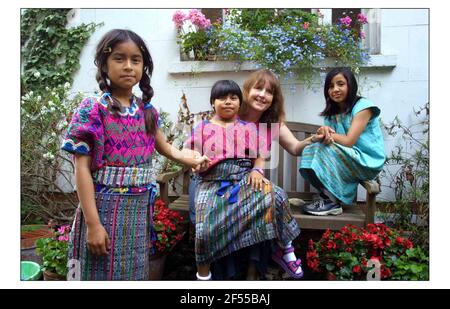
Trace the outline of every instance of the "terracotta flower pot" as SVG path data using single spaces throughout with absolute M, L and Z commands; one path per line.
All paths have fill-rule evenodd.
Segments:
M 43 272 L 44 281 L 65 281 L 66 279 L 66 277 L 50 271 L 47 270 Z
M 326 277 L 327 280 L 329 281 L 333 281 L 337 280 L 337 279 L 336 275 L 330 272 L 327 272 Z
M 167 254 L 163 253 L 157 253 L 155 254 L 150 256 L 149 277 L 150 280 L 161 280 L 164 273 L 165 264 L 167 256 Z
M 21 261 L 27 260 L 37 262 L 38 264 L 42 264 L 42 258 L 36 255 L 35 251 L 36 247 L 36 241 L 41 238 L 53 237 L 53 233 L 51 229 L 49 229 L 47 225 L 26 225 L 21 228 Z

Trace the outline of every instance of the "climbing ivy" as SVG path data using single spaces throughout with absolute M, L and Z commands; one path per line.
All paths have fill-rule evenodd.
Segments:
M 21 205 L 22 223 L 35 223 L 52 219 L 62 223 L 68 223 L 77 203 L 75 197 L 67 194 L 64 188 L 71 184 L 71 176 L 74 170 L 72 159 L 60 151 L 61 137 L 65 134 L 73 109 L 81 102 L 82 94 L 73 95 L 70 91 L 74 74 L 80 67 L 79 62 L 80 54 L 84 46 L 91 35 L 100 24 L 89 23 L 69 28 L 67 17 L 72 10 L 66 9 L 26 9 L 21 12 L 21 44 L 22 70 L 21 81 L 22 85 L 21 110 Z
M 91 35 L 100 24 L 91 23 L 87 24 L 82 24 L 75 27 L 67 27 L 67 19 L 70 9 L 26 9 L 22 11 L 21 22 L 22 76 L 22 95 L 30 91 L 41 93 L 45 91 L 45 87 L 53 88 L 68 83 L 72 83 L 73 75 L 79 68 L 79 57 L 82 49 Z

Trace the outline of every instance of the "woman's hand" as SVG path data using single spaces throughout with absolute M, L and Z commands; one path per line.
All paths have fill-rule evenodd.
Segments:
M 108 235 L 103 225 L 99 223 L 92 226 L 88 226 L 87 229 L 86 239 L 88 248 L 91 253 L 92 254 L 97 256 L 108 255 L 111 247 L 111 243 Z
M 251 185 L 252 189 L 256 191 L 261 191 L 264 189 L 264 185 L 268 184 L 271 182 L 263 176 L 260 172 L 256 171 L 251 171 L 248 177 L 247 185 Z

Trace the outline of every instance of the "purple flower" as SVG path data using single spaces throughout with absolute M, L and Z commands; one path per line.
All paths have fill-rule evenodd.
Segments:
M 182 27 L 183 23 L 187 18 L 187 17 L 183 11 L 177 10 L 174 14 L 172 18 L 172 20 L 175 24 L 176 28 L 179 29 Z
M 340 18 L 341 25 L 342 24 L 346 26 L 350 26 L 350 25 L 352 21 L 352 19 L 348 16 L 344 16 L 346 17 Z
M 363 39 L 367 38 L 366 37 L 366 35 L 364 31 L 361 31 L 360 33 L 360 37 Z
M 368 23 L 368 19 L 367 18 L 364 14 L 360 13 L 357 16 L 358 22 L 360 22 L 362 24 L 366 24 Z

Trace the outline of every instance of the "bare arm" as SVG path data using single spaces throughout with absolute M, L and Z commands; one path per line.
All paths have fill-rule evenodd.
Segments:
M 184 149 L 181 151 L 169 144 L 161 130 L 158 129 L 155 137 L 156 143 L 156 149 L 161 155 L 165 156 L 169 159 L 175 161 L 193 168 L 197 167 L 198 165 L 209 161 L 209 159 L 205 156 L 198 157 L 196 152 L 188 149 Z
M 92 254 L 97 255 L 107 255 L 110 248 L 110 241 L 107 233 L 100 221 L 96 205 L 94 187 L 93 181 L 90 169 L 91 161 L 91 157 L 84 155 L 75 155 L 75 175 L 76 179 L 77 193 L 83 213 L 84 218 L 87 226 L 87 245 Z
M 305 147 L 319 140 L 324 137 L 321 135 L 316 134 L 304 139 L 304 140 L 300 141 L 297 139 L 286 125 L 285 123 L 282 123 L 280 127 L 279 140 L 281 146 L 290 154 L 295 156 L 299 156 L 302 152 Z
M 371 109 L 364 109 L 355 115 L 353 119 L 349 130 L 347 134 L 343 134 L 331 133 L 331 136 L 334 141 L 339 144 L 348 147 L 352 147 L 356 142 L 366 127 L 371 118 L 373 113 Z

